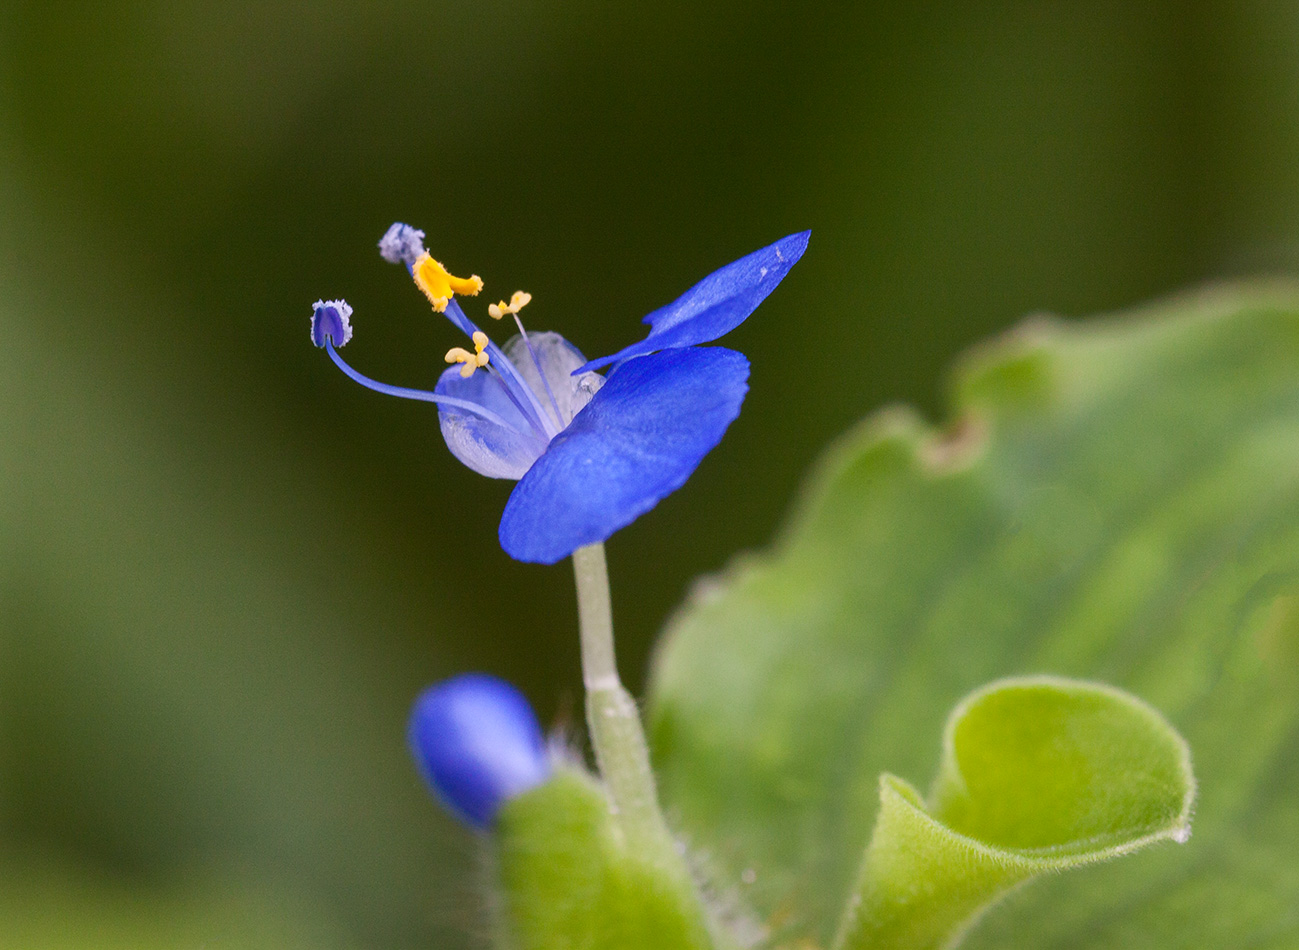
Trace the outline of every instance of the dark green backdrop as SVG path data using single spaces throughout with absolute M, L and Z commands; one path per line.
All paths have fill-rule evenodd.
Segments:
M 1220 276 L 1291 269 L 1299 255 L 1299 13 L 1296 3 L 622 3 L 503 0 L 473 3 L 3 2 L 0 12 L 0 947 L 103 945 L 77 935 L 155 928 L 213 946 L 460 947 L 478 929 L 476 843 L 430 805 L 404 755 L 404 712 L 422 684 L 463 669 L 488 669 L 520 683 L 549 723 L 581 710 L 570 570 L 510 563 L 494 539 L 508 484 L 480 479 L 448 456 L 431 407 L 380 398 L 346 382 L 307 341 L 311 301 L 345 295 L 356 308 L 352 363 L 389 382 L 430 386 L 455 335 L 373 246 L 391 220 L 416 223 L 452 271 L 481 273 L 491 296 L 531 290 L 530 326 L 560 331 L 595 356 L 640 337 L 639 318 L 721 264 L 796 229 L 813 229 L 808 255 L 756 317 L 726 341 L 752 358 L 752 391 L 740 420 L 686 488 L 609 544 L 624 673 L 639 686 L 655 632 L 694 577 L 769 539 L 814 453 L 848 424 L 886 401 L 909 400 L 940 416 L 942 370 L 956 351 L 1036 309 L 1088 315 Z

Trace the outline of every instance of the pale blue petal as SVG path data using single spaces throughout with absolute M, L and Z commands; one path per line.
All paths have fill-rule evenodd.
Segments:
M 534 392 L 549 414 L 559 413 L 559 428 L 566 426 L 604 382 L 603 377 L 591 372 L 574 377 L 571 373 L 586 361 L 579 350 L 557 333 L 541 331 L 529 333 L 526 339 L 517 335 L 507 342 L 502 349 L 528 385 Z
M 643 320 L 653 328 L 645 339 L 611 355 L 587 362 L 579 369 L 590 371 L 615 362 L 667 349 L 690 346 L 714 341 L 740 325 L 774 289 L 806 250 L 810 231 L 793 234 L 731 263 L 709 275 L 672 303 L 649 314 Z
M 461 462 L 474 471 L 491 478 L 520 479 L 546 448 L 546 440 L 529 422 L 505 392 L 500 378 L 484 370 L 477 371 L 467 378 L 461 377 L 459 366 L 453 366 L 443 372 L 435 389 L 435 394 L 455 397 L 482 406 L 508 424 L 500 425 L 479 415 L 443 404 L 438 406 L 441 431 L 449 449 Z
M 603 540 L 638 517 L 683 484 L 737 416 L 746 393 L 749 364 L 744 355 L 723 347 L 674 349 L 621 364 L 567 429 L 553 439 L 546 451 L 512 491 L 498 531 L 503 549 L 516 560 L 554 563 L 580 547 Z
M 486 349 L 492 364 L 503 378 L 524 414 L 536 425 L 543 430 L 549 429 L 548 436 L 553 435 L 557 428 L 543 407 L 543 403 L 523 379 L 514 364 L 497 344 L 489 339 Z M 448 302 L 444 315 L 471 340 L 480 328 L 465 315 L 457 300 L 453 298 Z

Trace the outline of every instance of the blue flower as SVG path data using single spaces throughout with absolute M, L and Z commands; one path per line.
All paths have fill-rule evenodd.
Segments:
M 701 348 L 743 323 L 803 255 L 810 233 L 801 231 L 744 257 L 707 276 L 678 299 L 643 318 L 652 327 L 646 338 L 609 356 L 589 361 L 558 333 L 525 332 L 518 313 L 532 298 L 521 291 L 488 308 L 492 318 L 512 317 L 520 333 L 500 348 L 464 314 L 455 295 L 476 295 L 483 286 L 479 277 L 456 278 L 426 252 L 423 231 L 395 223 L 379 243 L 381 254 L 392 263 L 404 263 L 431 303 L 473 342 L 474 351 L 455 346 L 446 355 L 448 367 L 432 392 L 385 385 L 354 371 L 336 352 L 351 337 L 350 309 L 344 301 L 317 301 L 312 314 L 312 338 L 351 379 L 383 393 L 437 403 L 442 433 L 452 453 L 469 468 L 489 477 L 519 480 L 504 510 L 499 532 L 502 548 L 517 560 L 554 563 L 581 547 L 605 540 L 683 484 L 737 416 L 747 390 L 749 363 L 741 353 L 720 347 Z M 613 364 L 607 377 L 595 371 Z
M 413 708 L 408 729 L 409 745 L 420 771 L 444 806 L 470 825 L 483 830 L 491 826 L 502 803 L 544 782 L 551 775 L 544 738 L 532 709 L 520 692 L 507 682 L 484 674 L 464 674 L 429 688 L 419 696 Z

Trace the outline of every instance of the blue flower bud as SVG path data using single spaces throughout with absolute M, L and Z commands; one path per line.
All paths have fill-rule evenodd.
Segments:
M 522 694 L 508 682 L 483 674 L 465 674 L 431 687 L 415 701 L 409 724 L 408 740 L 419 770 L 439 799 L 452 812 L 474 828 L 488 829 L 502 803 L 546 781 L 550 772 L 544 737 L 532 708 Z

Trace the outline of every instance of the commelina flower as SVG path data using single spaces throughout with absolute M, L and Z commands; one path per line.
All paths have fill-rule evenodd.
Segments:
M 450 451 L 469 468 L 489 477 L 517 480 L 498 529 L 502 547 L 514 559 L 552 564 L 584 546 L 602 541 L 643 514 L 686 481 L 736 417 L 748 389 L 749 362 L 741 353 L 721 347 L 704 347 L 740 325 L 772 291 L 804 253 L 810 232 L 796 233 L 716 270 L 674 301 L 643 318 L 651 329 L 646 338 L 613 354 L 590 361 L 558 333 L 525 331 L 518 312 L 532 300 L 522 290 L 488 308 L 492 319 L 510 316 L 520 332 L 501 347 L 466 316 L 455 296 L 476 295 L 484 285 L 479 277 L 455 278 L 424 248 L 424 233 L 404 224 L 393 224 L 378 245 L 385 260 L 404 264 L 431 304 L 469 338 L 474 350 L 455 346 L 445 356 L 449 364 L 432 392 L 382 384 L 354 370 L 336 352 L 351 339 L 351 307 L 343 300 L 317 301 L 311 320 L 311 337 L 351 379 L 381 393 L 436 403 L 442 432 Z M 612 365 L 607 377 L 596 371 Z

